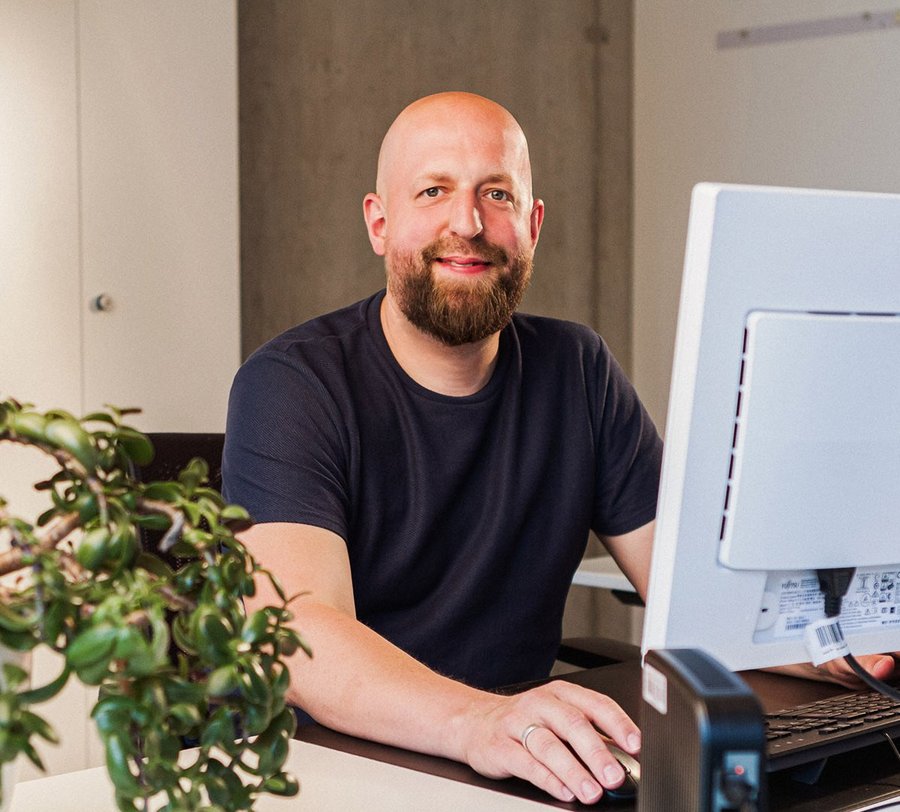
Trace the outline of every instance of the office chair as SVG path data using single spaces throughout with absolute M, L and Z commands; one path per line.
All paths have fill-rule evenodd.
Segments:
M 557 652 L 557 661 L 581 668 L 593 668 L 641 658 L 641 652 L 640 647 L 634 644 L 606 637 L 589 636 L 566 638 L 562 640 Z

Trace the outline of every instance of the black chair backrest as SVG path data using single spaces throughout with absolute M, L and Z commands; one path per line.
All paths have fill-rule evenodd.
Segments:
M 145 482 L 174 480 L 191 459 L 198 457 L 205 460 L 209 467 L 209 487 L 220 491 L 222 482 L 221 465 L 224 440 L 224 433 L 147 433 L 155 449 L 155 456 L 151 462 L 143 466 L 133 465 L 131 473 L 138 481 Z M 164 533 L 142 528 L 140 541 L 143 549 L 153 551 L 159 554 L 173 566 L 178 567 L 183 561 L 174 556 L 159 553 L 158 545 Z

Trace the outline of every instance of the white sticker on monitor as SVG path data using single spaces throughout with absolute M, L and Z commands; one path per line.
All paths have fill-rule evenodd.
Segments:
M 811 571 L 769 573 L 767 577 L 765 592 L 761 602 L 754 639 L 758 643 L 802 637 L 806 627 L 824 617 L 823 601 L 815 573 Z M 900 565 L 890 567 L 862 568 L 857 571 L 843 600 L 840 621 L 844 634 L 862 631 L 872 631 L 900 625 Z
M 836 618 L 823 618 L 806 626 L 804 633 L 807 650 L 813 665 L 818 666 L 826 662 L 850 654 L 849 647 L 843 635 L 840 623 Z
M 667 677 L 663 673 L 645 661 L 642 668 L 642 695 L 644 700 L 661 714 L 667 714 Z

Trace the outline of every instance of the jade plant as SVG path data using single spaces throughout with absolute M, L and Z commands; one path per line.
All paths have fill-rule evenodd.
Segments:
M 9 399 L 0 402 L 0 440 L 34 447 L 55 459 L 54 474 L 34 487 L 47 495 L 48 509 L 32 523 L 14 516 L 5 500 L 0 501 L 0 593 L 0 646 L 22 653 L 43 645 L 63 655 L 60 673 L 44 684 L 30 684 L 22 667 L 7 663 L 0 674 L 0 764 L 23 754 L 42 768 L 35 739 L 57 740 L 55 731 L 33 708 L 58 693 L 71 677 L 100 690 L 92 715 L 102 742 L 117 805 L 122 810 L 165 810 L 250 810 L 260 794 L 290 796 L 298 793 L 298 781 L 283 770 L 296 718 L 284 701 L 290 677 L 284 660 L 307 645 L 290 626 L 289 598 L 272 575 L 261 567 L 234 535 L 251 525 L 245 509 L 227 503 L 208 483 L 206 462 L 194 458 L 174 480 L 144 483 L 135 478 L 132 467 L 149 464 L 155 452 L 148 437 L 123 422 L 136 410 L 109 408 L 78 418 L 63 410 L 40 411 Z M 281 604 L 246 613 L 242 598 L 253 595 L 257 576 L 270 579 Z M 142 550 L 140 528 L 162 531 L 158 549 Z

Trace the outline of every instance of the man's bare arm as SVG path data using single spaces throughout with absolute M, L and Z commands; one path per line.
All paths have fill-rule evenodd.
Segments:
M 291 659 L 291 699 L 320 722 L 344 733 L 465 762 L 484 775 L 501 779 L 516 774 L 562 800 L 596 801 L 603 786 L 618 787 L 625 775 L 605 745 L 598 728 L 627 751 L 636 752 L 640 745 L 638 728 L 611 699 L 573 684 L 556 682 L 513 696 L 500 696 L 474 689 L 435 673 L 356 620 L 346 543 L 330 531 L 306 525 L 276 523 L 256 525 L 240 537 L 257 559 L 276 574 L 288 594 L 306 593 L 291 605 L 296 625 L 314 652 L 311 660 L 300 653 Z M 260 579 L 258 595 L 248 603 L 248 610 L 278 600 L 267 581 Z M 522 733 L 531 725 L 537 726 L 528 738 L 528 750 L 521 743 Z
M 602 538 L 604 544 L 620 568 L 633 585 L 642 599 L 646 600 L 649 580 L 652 547 L 655 529 L 655 521 L 652 521 L 630 532 L 617 536 L 606 536 Z

